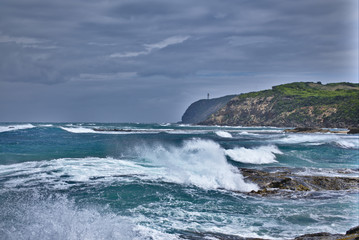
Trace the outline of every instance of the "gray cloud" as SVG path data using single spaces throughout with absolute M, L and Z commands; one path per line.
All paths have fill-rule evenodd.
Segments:
M 131 57 L 135 57 L 137 56 L 150 54 L 153 50 L 157 49 L 161 49 L 171 45 L 177 44 L 181 43 L 185 41 L 190 37 L 188 36 L 174 36 L 165 39 L 159 42 L 152 44 L 144 44 L 145 50 L 136 52 L 115 53 L 110 55 L 110 57 L 114 58 Z
M 171 1 L 160 0 L 142 1 L 137 0 L 105 1 L 64 0 L 55 2 L 42 0 L 4 0 L 0 9 L 0 101 L 1 121 L 55 120 L 66 121 L 177 121 L 189 103 L 205 96 L 208 91 L 214 96 L 264 89 L 274 84 L 296 81 L 320 81 L 324 83 L 338 81 L 358 81 L 358 2 L 354 0 L 343 1 L 339 0 L 295 1 L 276 0 L 240 1 L 227 0 Z M 34 114 L 23 114 L 31 109 Z M 101 114 L 91 114 L 94 109 Z

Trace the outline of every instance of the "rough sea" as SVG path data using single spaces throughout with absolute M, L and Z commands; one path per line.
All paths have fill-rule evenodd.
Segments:
M 359 193 L 354 191 L 325 191 L 306 196 L 304 192 L 290 197 L 272 196 L 254 196 L 246 193 L 259 189 L 257 185 L 248 181 L 243 177 L 239 168 L 291 168 L 297 175 L 344 176 L 359 177 L 359 136 L 338 134 L 303 134 L 283 133 L 282 128 L 264 127 L 233 127 L 197 126 L 173 124 L 54 123 L 0 123 L 0 239 L 59 239 L 211 239 L 229 235 L 275 239 L 288 239 L 302 234 L 320 232 L 343 233 L 350 228 L 359 225 Z

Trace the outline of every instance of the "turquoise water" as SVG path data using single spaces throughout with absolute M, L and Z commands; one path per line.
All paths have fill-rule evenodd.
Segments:
M 0 239 L 177 239 L 194 236 L 198 233 L 219 233 L 238 236 L 277 239 L 289 238 L 306 233 L 321 232 L 342 233 L 351 227 L 359 225 L 359 196 L 357 192 L 330 191 L 316 193 L 310 196 L 276 197 L 251 197 L 245 193 L 259 188 L 243 178 L 238 167 L 260 168 L 290 167 L 299 175 L 349 176 L 358 177 L 359 135 L 319 134 L 284 134 L 281 128 L 261 127 L 209 127 L 174 124 L 52 123 L 2 123 L 0 127 Z M 105 129 L 108 131 L 96 131 L 92 129 Z M 124 131 L 112 131 L 120 128 Z

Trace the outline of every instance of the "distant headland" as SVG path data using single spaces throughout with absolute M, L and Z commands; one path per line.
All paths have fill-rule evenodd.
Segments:
M 274 86 L 269 90 L 232 95 L 222 97 L 213 99 L 205 99 L 192 103 L 188 108 L 182 117 L 182 123 L 205 125 L 249 126 L 303 127 L 318 128 L 359 128 L 359 84 L 342 82 L 338 83 L 332 83 L 324 85 L 319 82 L 295 82 L 292 83 Z

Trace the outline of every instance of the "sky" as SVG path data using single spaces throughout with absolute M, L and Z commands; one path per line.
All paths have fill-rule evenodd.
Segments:
M 153 122 L 162 123 L 179 121 L 186 108 L 193 102 L 207 97 L 207 93 L 214 97 L 267 89 L 274 85 L 298 81 L 309 81 L 326 83 L 337 82 L 358 82 L 358 0 L 303 0 L 299 1 L 277 0 L 127 0 L 63 0 L 59 1 L 39 0 L 2 0 L 0 10 L 0 122 Z

